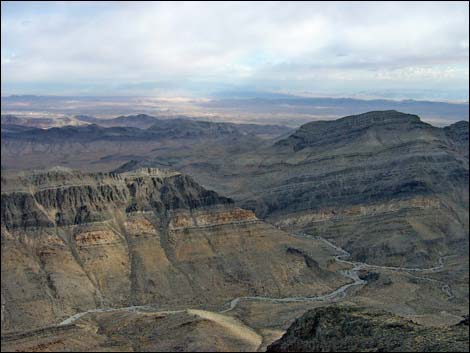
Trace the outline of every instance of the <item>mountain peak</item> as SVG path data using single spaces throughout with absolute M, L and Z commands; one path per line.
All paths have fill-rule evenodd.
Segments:
M 384 111 L 372 111 L 360 114 L 347 116 L 333 121 L 316 121 L 305 124 L 300 128 L 317 128 L 324 125 L 328 125 L 338 127 L 365 127 L 382 125 L 387 124 L 410 123 L 422 123 L 418 115 L 404 113 L 394 110 L 386 110 Z
M 394 110 L 385 110 L 383 111 L 372 111 L 356 115 L 347 116 L 338 120 L 363 121 L 374 123 L 378 123 L 388 121 L 421 121 L 417 115 L 404 113 Z
M 432 128 L 429 124 L 423 123 L 417 115 L 403 113 L 395 110 L 388 110 L 384 111 L 373 111 L 357 115 L 347 116 L 336 120 L 320 121 L 314 121 L 303 125 L 293 134 L 287 138 L 278 142 L 277 145 L 282 146 L 292 146 L 296 152 L 307 147 L 319 147 L 328 145 L 334 147 L 339 145 L 343 145 L 359 139 L 365 135 L 369 129 L 376 129 L 376 136 L 403 133 L 407 133 L 415 128 Z M 388 139 L 389 142 L 395 139 Z

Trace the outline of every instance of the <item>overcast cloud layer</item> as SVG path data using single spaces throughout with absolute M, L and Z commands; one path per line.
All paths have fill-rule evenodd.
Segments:
M 183 94 L 204 95 L 210 92 L 241 89 L 351 96 L 357 94 L 384 96 L 389 92 L 403 92 L 403 97 L 415 98 L 418 93 L 436 99 L 468 99 L 469 67 L 469 2 L 369 3 L 304 3 L 125 3 L 74 3 L 56 2 L 46 3 L 2 2 L 1 48 L 2 94 L 95 94 L 100 95 L 139 94 Z

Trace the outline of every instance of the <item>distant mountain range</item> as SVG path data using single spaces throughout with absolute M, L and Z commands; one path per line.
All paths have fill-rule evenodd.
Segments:
M 2 138 L 11 139 L 44 142 L 48 143 L 64 141 L 78 141 L 115 140 L 132 140 L 136 141 L 141 140 L 185 138 L 195 138 L 202 137 L 215 138 L 225 135 L 243 135 L 247 134 L 277 136 L 290 131 L 287 127 L 275 125 L 268 125 L 221 123 L 195 120 L 182 117 L 178 118 L 162 119 L 143 114 L 132 116 L 122 116 L 110 119 L 103 119 L 87 116 L 76 116 L 69 121 L 75 121 L 74 125 L 44 129 L 40 127 L 51 119 L 51 124 L 54 119 L 33 118 L 33 119 L 20 118 L 13 115 L 2 115 Z M 33 126 L 37 120 L 37 125 Z

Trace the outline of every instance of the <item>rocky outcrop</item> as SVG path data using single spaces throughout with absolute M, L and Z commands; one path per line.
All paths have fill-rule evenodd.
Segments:
M 332 306 L 316 309 L 308 312 L 294 322 L 283 337 L 269 346 L 267 352 L 274 352 L 391 352 L 466 352 L 469 348 L 469 335 L 468 326 L 460 325 L 444 328 L 425 327 L 387 313 L 370 311 L 361 308 L 345 307 L 336 307 Z
M 460 121 L 458 122 L 453 124 L 449 126 L 444 128 L 444 130 L 449 137 L 454 141 L 462 144 L 469 143 L 469 122 L 467 121 Z
M 446 134 L 460 153 L 465 156 L 468 163 L 469 153 L 469 121 L 460 121 L 449 126 L 444 128 Z

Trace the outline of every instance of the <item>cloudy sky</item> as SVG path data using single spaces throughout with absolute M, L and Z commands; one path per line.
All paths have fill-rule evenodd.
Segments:
M 468 100 L 469 68 L 469 2 L 362 2 L 332 2 L 212 3 L 45 2 L 35 3 L 3 1 L 1 23 L 1 94 L 154 95 L 205 95 L 219 91 L 247 90 L 341 96 L 374 96 L 452 100 Z

